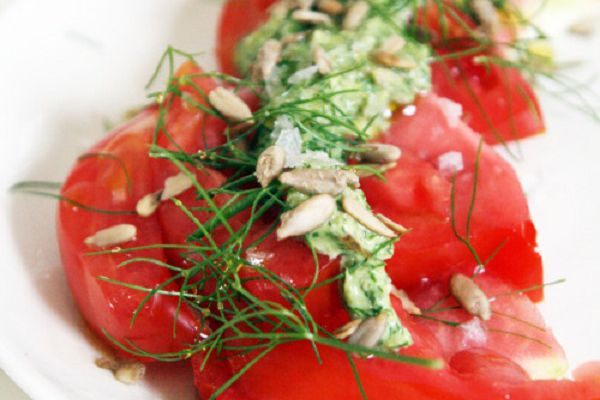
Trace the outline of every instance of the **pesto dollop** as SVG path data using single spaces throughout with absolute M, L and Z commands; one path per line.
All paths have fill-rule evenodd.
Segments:
M 326 16 L 332 23 L 307 23 L 294 17 L 298 9 L 288 1 L 278 2 L 267 22 L 239 43 L 235 57 L 238 68 L 249 76 L 260 59 L 259 55 L 268 41 L 279 43 L 276 65 L 260 81 L 266 99 L 262 109 L 269 121 L 259 132 L 257 152 L 274 144 L 286 150 L 286 168 L 347 169 L 349 159 L 360 144 L 374 138 L 389 127 L 392 111 L 399 105 L 413 102 L 417 94 L 430 90 L 429 48 L 403 34 L 402 28 L 407 17 L 407 6 L 392 0 L 370 0 L 368 10 L 355 27 L 343 30 L 345 14 Z M 342 291 L 345 304 L 353 319 L 364 319 L 385 313 L 386 328 L 378 343 L 380 348 L 393 349 L 413 343 L 410 333 L 403 327 L 390 302 L 392 283 L 385 270 L 385 263 L 393 254 L 395 240 L 371 230 L 343 209 L 341 196 L 351 196 L 370 213 L 370 209 L 362 190 L 349 187 L 337 198 L 338 208 L 326 222 L 306 235 L 306 242 L 315 250 L 332 258 L 340 257 L 344 276 Z M 310 196 L 290 188 L 286 203 L 291 210 Z M 347 11 L 354 1 L 340 1 Z M 397 44 L 389 50 L 390 39 Z M 388 58 L 377 57 L 382 50 Z M 316 12 L 314 8 L 302 11 Z M 402 62 L 389 63 L 390 59 Z

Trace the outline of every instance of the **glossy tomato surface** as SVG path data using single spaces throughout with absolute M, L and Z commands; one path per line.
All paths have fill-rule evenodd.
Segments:
M 458 310 L 441 313 L 423 308 L 426 318 L 406 315 L 394 298 L 394 304 L 405 325 L 412 332 L 415 343 L 400 353 L 416 357 L 441 359 L 443 366 L 437 370 L 374 358 L 352 356 L 368 399 L 408 398 L 413 399 L 477 399 L 540 398 L 554 390 L 563 395 L 569 394 L 574 399 L 588 399 L 600 394 L 600 386 L 587 382 L 531 381 L 532 365 L 537 361 L 538 369 L 555 357 L 564 362 L 562 351 L 549 331 L 541 333 L 545 326 L 535 307 L 525 296 L 512 293 L 512 288 L 493 278 L 482 276 L 477 279 L 487 295 L 507 293 L 502 302 L 493 304 L 494 315 L 490 321 L 481 321 Z M 362 399 L 347 353 L 325 346 L 318 346 L 320 363 L 308 342 L 294 342 L 277 346 L 260 359 L 217 398 L 231 400 L 324 398 L 331 399 Z M 202 353 L 194 358 L 195 380 L 201 396 L 208 398 L 241 369 L 254 362 L 258 352 L 241 355 L 224 352 L 204 360 Z M 439 289 L 442 282 L 435 282 L 410 293 L 424 307 L 431 307 L 431 301 L 445 295 L 445 291 Z M 459 322 L 458 326 L 448 326 L 444 320 Z
M 542 268 L 541 259 L 536 250 L 536 233 L 530 218 L 527 201 L 516 175 L 511 166 L 489 146 L 482 144 L 479 153 L 480 137 L 461 121 L 460 106 L 446 99 L 430 94 L 397 114 L 389 131 L 381 137 L 382 141 L 396 145 L 403 149 L 403 154 L 396 167 L 385 173 L 385 181 L 374 177 L 362 179 L 362 186 L 369 202 L 375 211 L 382 213 L 412 230 L 397 242 L 394 256 L 388 263 L 388 271 L 397 286 L 406 288 L 417 285 L 424 279 L 436 280 L 448 278 L 450 274 L 457 272 L 472 274 L 479 263 L 464 242 L 457 237 L 456 232 L 468 241 L 490 274 L 501 278 L 516 287 L 526 289 L 542 283 Z M 450 154 L 459 158 L 463 168 L 455 172 L 451 170 L 461 165 L 444 164 L 444 158 Z M 543 292 L 536 290 L 528 293 L 533 300 L 540 300 Z M 451 202 L 454 190 L 454 208 Z
M 208 146 L 214 146 L 223 142 L 218 123 L 209 121 L 207 116 L 178 99 L 174 99 L 163 130 L 154 142 L 155 130 L 159 116 L 158 107 L 150 107 L 128 123 L 117 129 L 90 150 L 88 155 L 78 160 L 60 192 L 66 198 L 90 209 L 65 201 L 60 203 L 58 217 L 58 235 L 64 268 L 76 301 L 84 317 L 94 331 L 103 339 L 108 337 L 130 348 L 134 346 L 146 352 L 157 353 L 176 351 L 194 342 L 199 332 L 199 319 L 185 306 L 180 307 L 177 297 L 162 295 L 147 296 L 147 291 L 168 283 L 163 289 L 169 291 L 179 291 L 170 271 L 151 262 L 136 262 L 120 267 L 122 262 L 136 257 L 168 262 L 167 255 L 160 247 L 131 252 L 91 255 L 87 253 L 106 249 L 83 243 L 85 239 L 102 229 L 125 223 L 136 225 L 137 233 L 133 240 L 119 245 L 123 249 L 164 243 L 165 231 L 158 214 L 145 218 L 134 213 L 138 199 L 162 189 L 165 178 L 180 172 L 169 161 L 149 157 L 148 152 L 152 143 L 168 148 L 180 148 L 189 152 Z M 191 64 L 185 64 L 178 75 L 193 78 L 198 86 L 207 93 L 215 87 L 215 82 L 197 75 L 202 72 Z M 201 96 L 196 93 L 189 93 L 201 101 Z

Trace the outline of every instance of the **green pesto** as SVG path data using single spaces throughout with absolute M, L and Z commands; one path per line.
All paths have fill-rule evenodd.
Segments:
M 272 12 L 268 21 L 240 42 L 236 54 L 236 62 L 239 70 L 248 74 L 263 44 L 270 39 L 282 40 L 290 35 L 305 32 L 305 38 L 284 45 L 279 61 L 273 73 L 262 82 L 267 99 L 263 109 L 278 110 L 259 134 L 258 150 L 274 143 L 284 147 L 288 155 L 293 152 L 299 161 L 294 166 L 304 165 L 314 168 L 339 168 L 347 163 L 350 151 L 344 148 L 369 140 L 389 127 L 391 113 L 397 105 L 411 103 L 417 94 L 430 90 L 430 55 L 428 47 L 413 41 L 400 30 L 406 17 L 407 6 L 399 7 L 397 0 L 370 0 L 371 7 L 368 15 L 358 28 L 350 31 L 340 29 L 340 17 L 335 17 L 333 25 L 315 26 L 305 25 L 292 20 L 290 10 Z M 385 333 L 378 343 L 381 348 L 392 349 L 412 344 L 411 334 L 403 327 L 390 302 L 391 280 L 385 270 L 385 262 L 393 255 L 394 241 L 373 232 L 342 210 L 340 195 L 337 210 L 325 224 L 305 236 L 308 244 L 318 252 L 333 258 L 341 256 L 344 277 L 342 293 L 345 304 L 353 318 L 365 318 L 387 313 Z M 391 68 L 380 65 L 373 60 L 373 54 L 388 37 L 402 35 L 406 42 L 396 55 L 414 64 L 414 68 Z M 331 64 L 331 71 L 323 76 L 318 72 L 312 55 L 315 48 L 322 48 Z M 287 202 L 291 209 L 309 196 L 290 190 Z M 359 189 L 347 189 L 346 194 L 352 196 L 369 209 L 363 192 Z M 314 154 L 321 154 L 315 162 Z M 385 17 L 378 10 L 385 10 Z

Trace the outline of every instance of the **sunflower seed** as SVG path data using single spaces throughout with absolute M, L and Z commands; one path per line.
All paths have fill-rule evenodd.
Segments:
M 336 0 L 319 0 L 317 3 L 317 8 L 322 12 L 326 13 L 330 15 L 337 15 L 343 12 L 344 8 L 343 4 Z
M 268 39 L 260 49 L 255 63 L 253 64 L 251 73 L 253 81 L 258 82 L 268 79 L 274 70 L 280 58 L 282 45 L 279 41 L 272 39 Z
M 383 336 L 385 332 L 387 321 L 387 314 L 381 313 L 375 317 L 371 317 L 361 322 L 361 323 L 352 335 L 348 338 L 348 343 L 370 348 L 376 347 Z
M 473 0 L 471 3 L 473 10 L 475 13 L 481 24 L 481 28 L 484 33 L 489 36 L 493 36 L 499 30 L 501 25 L 497 10 L 491 0 Z
M 400 159 L 402 153 L 400 148 L 394 145 L 378 143 L 369 143 L 371 144 L 366 144 L 359 147 L 361 151 L 356 153 L 355 156 L 359 161 L 372 162 L 372 163 L 385 164 L 394 162 Z
M 100 368 L 110 370 L 118 381 L 127 384 L 132 384 L 141 380 L 145 373 L 145 365 L 139 362 L 127 361 L 120 361 L 112 357 L 103 356 L 96 359 L 95 364 Z
M 412 69 L 416 67 L 415 62 L 409 59 L 403 58 L 393 53 L 383 50 L 379 49 L 372 52 L 372 57 L 375 62 L 381 65 L 389 68 Z
M 394 35 L 387 38 L 381 45 L 379 49 L 386 52 L 394 54 L 401 50 L 405 46 L 406 42 L 402 36 Z
M 403 289 L 399 289 L 392 285 L 391 294 L 399 299 L 401 302 L 403 309 L 410 314 L 415 315 L 421 315 L 421 311 L 409 297 L 407 293 Z
M 359 0 L 354 2 L 350 5 L 342 22 L 342 26 L 344 30 L 352 30 L 360 26 L 363 21 L 367 15 L 369 11 L 369 4 L 365 1 Z
M 136 207 L 136 211 L 138 215 L 144 217 L 148 217 L 154 214 L 160 203 L 161 191 L 156 193 L 150 193 L 141 198 L 137 203 Z
M 399 235 L 403 235 L 409 232 L 410 230 L 390 219 L 389 218 L 382 214 L 376 214 L 376 217 L 382 222 L 389 228 L 394 231 Z
M 482 289 L 470 278 L 462 274 L 454 274 L 450 280 L 450 291 L 452 295 L 458 302 L 469 314 L 480 317 L 483 320 L 489 320 L 491 317 L 491 307 L 488 299 Z
M 568 28 L 568 32 L 572 34 L 584 37 L 590 36 L 593 34 L 596 27 L 597 15 L 596 18 L 588 16 L 589 17 L 581 18 L 572 23 Z
M 369 210 L 362 204 L 347 193 L 344 193 L 342 200 L 342 206 L 345 212 L 349 214 L 361 224 L 370 230 L 382 236 L 391 238 L 397 236 L 394 232 L 383 223 Z
M 193 185 L 192 181 L 185 173 L 181 172 L 174 176 L 168 177 L 164 182 L 164 187 L 160 197 L 161 201 L 167 200 L 179 195 L 191 188 Z
M 324 194 L 314 196 L 307 200 L 299 204 L 296 208 L 281 215 L 281 224 L 277 231 L 277 237 L 279 241 L 289 237 L 303 235 L 308 233 L 317 228 L 328 221 L 331 216 L 337 209 L 335 200 L 331 195 Z
M 271 181 L 279 176 L 284 169 L 286 154 L 284 149 L 278 146 L 274 145 L 269 147 L 261 153 L 257 161 L 256 174 L 258 180 L 262 187 L 268 186 Z
M 84 239 L 84 243 L 89 246 L 104 247 L 127 242 L 133 240 L 137 233 L 137 227 L 131 224 L 118 224 L 98 231 L 94 234 Z
M 282 183 L 291 187 L 303 193 L 310 194 L 323 194 L 338 195 L 342 193 L 349 185 L 355 187 L 359 187 L 359 180 L 357 175 L 350 171 L 330 169 L 308 169 L 300 168 L 285 172 L 278 178 Z
M 252 122 L 252 112 L 245 102 L 233 92 L 222 87 L 218 87 L 209 93 L 209 102 L 215 109 L 228 118 L 235 121 L 245 121 Z
M 329 15 L 319 12 L 304 10 L 297 10 L 292 13 L 292 19 L 298 22 L 307 24 L 320 25 L 331 24 L 331 19 Z
M 312 54 L 313 59 L 318 68 L 318 70 L 321 75 L 325 75 L 330 73 L 332 69 L 332 64 L 325 51 L 320 47 L 318 46 L 313 49 Z
M 355 319 L 345 324 L 337 329 L 333 332 L 334 335 L 337 339 L 342 340 L 346 339 L 352 335 L 357 329 L 361 323 L 363 321 L 359 319 Z

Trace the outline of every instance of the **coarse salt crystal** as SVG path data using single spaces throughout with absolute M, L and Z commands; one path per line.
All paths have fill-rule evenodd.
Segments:
M 455 151 L 450 151 L 438 156 L 437 162 L 439 170 L 443 172 L 452 173 L 458 172 L 464 169 L 464 165 L 463 160 L 462 153 Z
M 478 318 L 474 318 L 460 325 L 460 329 L 463 329 L 465 334 L 461 344 L 466 347 L 473 346 L 479 346 L 485 344 L 487 338 L 485 330 L 480 319 Z

